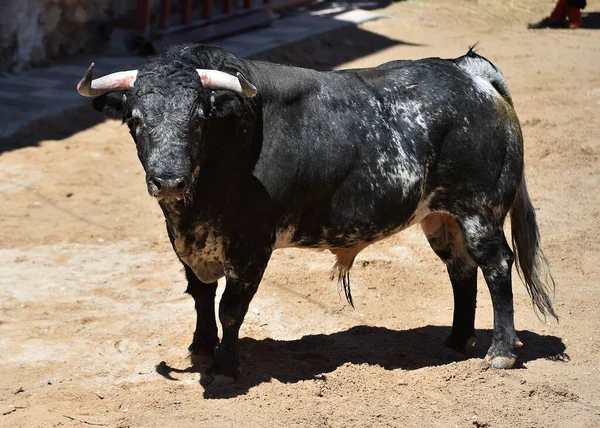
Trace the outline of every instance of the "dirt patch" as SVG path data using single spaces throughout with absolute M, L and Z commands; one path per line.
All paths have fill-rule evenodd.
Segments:
M 452 321 L 452 294 L 444 267 L 429 248 L 420 230 L 413 228 L 361 252 L 352 273 L 355 310 L 348 306 L 328 276 L 334 259 L 330 253 L 305 250 L 279 250 L 275 254 L 243 326 L 241 336 L 242 376 L 238 384 L 209 394 L 198 384 L 199 374 L 190 368 L 186 349 L 192 337 L 195 315 L 191 298 L 184 295 L 185 277 L 170 247 L 158 205 L 147 196 L 142 170 L 126 129 L 114 120 L 68 130 L 68 121 L 94 112 L 77 111 L 63 121 L 39 123 L 0 157 L 0 310 L 0 371 L 0 425 L 15 427 L 48 426 L 249 426 L 370 427 L 374 426 L 481 427 L 600 427 L 600 326 L 599 201 L 600 32 L 596 30 L 568 31 L 528 31 L 525 24 L 546 15 L 553 4 L 548 1 L 446 0 L 395 3 L 384 10 L 391 18 L 292 45 L 264 55 L 270 60 L 320 68 L 372 66 L 393 59 L 433 56 L 457 57 L 479 39 L 480 52 L 496 63 L 506 75 L 525 134 L 528 184 L 537 210 L 545 250 L 552 263 L 557 283 L 556 306 L 561 323 L 540 322 L 535 316 L 524 287 L 515 279 L 515 322 L 525 347 L 519 351 L 520 368 L 503 372 L 482 370 L 479 362 L 491 340 L 492 310 L 488 292 L 480 277 L 477 324 L 479 341 L 464 362 L 448 363 L 437 353 Z M 587 11 L 600 11 L 600 2 L 589 0 Z

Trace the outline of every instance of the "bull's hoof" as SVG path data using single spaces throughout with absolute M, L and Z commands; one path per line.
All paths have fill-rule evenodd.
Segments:
M 438 357 L 445 361 L 462 361 L 467 359 L 466 351 L 465 348 L 458 350 L 447 346 L 443 346 L 437 353 Z
M 207 373 L 202 373 L 200 380 L 201 385 L 205 387 L 218 387 L 230 385 L 236 382 L 236 377 L 221 375 L 215 375 Z
M 516 355 L 511 352 L 512 349 L 523 347 L 523 341 L 522 343 L 515 333 L 509 340 L 505 341 L 492 342 L 487 354 L 482 363 L 482 367 L 494 369 L 510 369 L 514 367 L 516 360 Z
M 215 361 L 204 373 L 201 373 L 200 383 L 204 386 L 216 387 L 221 386 L 230 385 L 236 381 L 240 372 L 239 367 L 232 367 L 228 368 L 220 365 Z
M 510 369 L 514 367 L 516 360 L 516 356 L 512 354 L 509 356 L 493 356 L 487 355 L 482 362 L 482 366 L 486 368 L 495 369 Z
M 441 358 L 445 360 L 454 361 L 461 361 L 467 359 L 467 347 L 473 347 L 476 342 L 476 337 L 472 336 L 466 340 L 456 340 L 452 335 L 446 339 L 443 347 L 438 351 L 437 355 Z

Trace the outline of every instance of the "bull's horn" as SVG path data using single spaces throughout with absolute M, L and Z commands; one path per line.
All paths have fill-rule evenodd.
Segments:
M 237 77 L 221 71 L 216 70 L 196 69 L 197 72 L 200 77 L 204 87 L 210 89 L 222 89 L 231 91 L 245 98 L 253 98 L 257 93 L 256 87 L 247 80 L 245 78 L 241 73 L 237 72 Z
M 93 79 L 93 71 L 95 64 L 93 61 L 90 66 L 77 86 L 78 93 L 83 96 L 92 97 L 114 91 L 125 90 L 133 87 L 137 74 L 137 70 L 131 70 L 113 73 L 97 79 Z

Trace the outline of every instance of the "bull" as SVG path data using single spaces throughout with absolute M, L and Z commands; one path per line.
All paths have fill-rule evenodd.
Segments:
M 548 263 L 540 247 L 540 235 L 524 178 L 523 137 L 508 87 L 500 70 L 472 49 L 457 59 L 397 60 L 372 68 L 323 72 L 238 58 L 217 47 L 192 44 L 174 47 L 139 68 L 93 79 L 93 63 L 77 87 L 80 94 L 94 97 L 94 109 L 127 124 L 145 173 L 148 190 L 163 210 L 170 241 L 186 272 L 187 291 L 194 299 L 198 318 L 190 349 L 193 355 L 211 357 L 206 382 L 232 382 L 239 374 L 238 332 L 274 249 L 292 247 L 329 249 L 337 257 L 334 268 L 348 300 L 352 304 L 349 273 L 356 255 L 367 246 L 415 224 L 420 224 L 433 250 L 446 265 L 454 295 L 453 324 L 444 346 L 463 355 L 475 336 L 474 328 L 478 267 L 482 271 L 491 296 L 494 317 L 493 338 L 484 361 L 493 369 L 510 369 L 515 363 L 514 348 L 523 346 L 515 331 L 511 270 L 514 261 L 537 312 L 557 318 L 548 294 L 554 286 Z M 219 342 L 214 305 L 218 278 L 227 278 L 218 312 L 223 334 Z M 509 212 L 511 220 L 512 250 L 502 228 Z

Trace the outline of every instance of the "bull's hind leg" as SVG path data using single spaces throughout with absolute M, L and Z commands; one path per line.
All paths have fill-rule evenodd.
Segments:
M 218 342 L 218 335 L 215 312 L 215 298 L 217 286 L 216 282 L 207 284 L 200 281 L 189 267 L 185 266 L 186 275 L 188 282 L 188 286 L 186 292 L 191 295 L 194 299 L 197 316 L 196 328 L 194 334 L 192 343 L 188 348 L 192 355 L 192 362 L 198 357 L 208 357 L 212 358 L 216 346 Z
M 445 346 L 465 357 L 467 343 L 474 343 L 475 337 L 474 323 L 475 319 L 477 286 L 477 265 L 468 252 L 464 240 L 463 235 L 454 217 L 445 213 L 431 213 L 421 223 L 424 232 L 432 248 L 446 265 L 452 286 L 454 298 L 454 309 L 452 329 L 450 336 L 445 340 Z
M 514 326 L 514 315 L 511 270 L 514 259 L 514 255 L 506 239 L 501 222 L 495 224 L 481 215 L 459 216 L 458 222 L 465 238 L 466 246 L 470 254 L 477 264 L 481 268 L 491 295 L 494 315 L 494 325 L 492 343 L 489 349 L 485 360 L 492 368 L 505 369 L 513 367 L 516 357 L 513 353 L 513 348 L 523 346 L 516 334 Z

